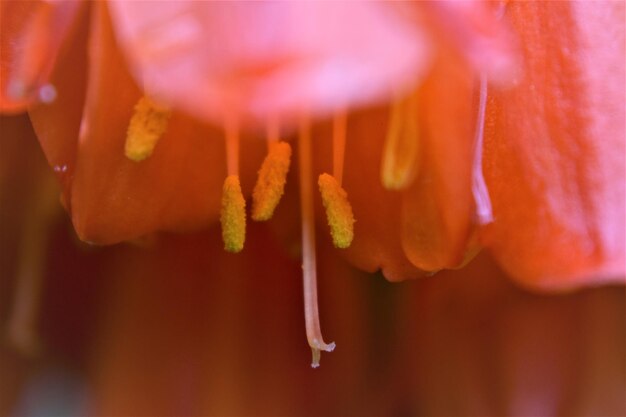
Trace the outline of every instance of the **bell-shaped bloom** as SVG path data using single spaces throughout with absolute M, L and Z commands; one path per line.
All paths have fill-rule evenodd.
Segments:
M 582 286 L 625 282 L 624 4 L 612 2 L 265 2 L 261 3 L 112 1 L 107 2 L 5 1 L 0 3 L 0 104 L 3 112 L 27 111 L 45 154 L 62 187 L 62 199 L 80 239 L 101 245 L 131 240 L 147 249 L 118 245 L 93 252 L 75 246 L 55 218 L 47 183 L 19 164 L 0 165 L 0 192 L 22 170 L 42 186 L 23 214 L 17 201 L 0 214 L 9 232 L 0 238 L 13 252 L 0 254 L 2 271 L 18 271 L 15 285 L 0 278 L 2 302 L 15 287 L 12 341 L 24 350 L 38 347 L 31 331 L 44 278 L 52 280 L 43 306 L 44 338 L 49 345 L 80 361 L 94 393 L 92 414 L 337 414 L 486 415 L 623 414 L 623 287 L 591 289 L 558 297 L 532 295 L 510 285 L 508 278 L 538 290 L 571 290 Z M 320 338 L 315 271 L 320 274 L 320 311 L 340 348 L 315 377 L 303 365 L 306 350 L 294 335 L 302 332 L 298 277 L 303 271 L 306 332 L 316 366 L 321 351 L 335 348 Z M 273 217 L 266 225 L 247 222 L 246 204 L 271 193 Z M 0 349 L 0 362 L 12 365 L 0 394 L 10 398 L 24 373 L 6 351 Z M 349 267 L 342 258 L 359 269 L 399 281 L 446 269 L 433 278 L 393 286 Z M 19 232 L 13 218 L 23 219 L 23 257 L 13 245 Z M 183 236 L 167 234 L 151 242 L 153 232 L 184 232 Z M 223 254 L 222 243 L 228 250 L 243 250 L 239 256 Z M 313 174 L 320 174 L 318 199 Z M 489 251 L 470 262 L 484 246 Z
M 2 3 L 3 35 L 1 102 L 7 112 L 27 108 L 44 151 L 63 188 L 63 202 L 82 241 L 108 245 L 162 231 L 186 232 L 205 229 L 220 219 L 225 249 L 236 253 L 246 246 L 246 197 L 272 199 L 272 212 L 288 182 L 284 205 L 293 209 L 276 211 L 277 233 L 293 237 L 294 218 L 300 213 L 306 326 L 315 366 L 321 351 L 335 348 L 321 340 L 317 303 L 315 223 L 327 221 L 334 244 L 352 264 L 370 273 L 379 270 L 394 282 L 465 265 L 485 246 L 511 277 L 529 287 L 544 290 L 570 290 L 586 284 L 623 283 L 625 278 L 625 198 L 624 5 L 615 3 L 437 2 L 406 4 L 331 2 L 260 3 L 166 2 L 118 1 L 90 3 L 30 2 L 20 6 Z M 290 148 L 280 156 L 272 156 L 279 138 L 292 142 L 297 152 L 293 166 L 298 172 L 300 211 L 287 202 L 297 194 L 289 184 Z M 322 199 L 315 199 L 313 174 L 325 174 L 318 179 Z M 266 128 L 268 145 L 259 139 Z
M 50 162 L 63 182 L 65 203 L 81 238 L 98 243 L 115 243 L 158 230 L 186 230 L 204 228 L 220 211 L 220 185 L 225 169 L 224 146 L 216 130 L 186 114 L 220 124 L 233 113 L 249 126 L 260 126 L 276 115 L 287 128 L 303 113 L 326 116 L 348 108 L 345 187 L 354 203 L 357 233 L 346 257 L 367 270 L 382 268 L 391 280 L 403 279 L 420 273 L 458 266 L 487 244 L 515 278 L 540 288 L 570 288 L 590 279 L 622 281 L 624 269 L 624 151 L 623 48 L 624 26 L 617 3 L 540 5 L 512 2 L 496 11 L 481 4 L 429 3 L 413 7 L 393 7 L 377 3 L 262 3 L 253 5 L 193 2 L 110 2 L 87 6 L 31 3 L 31 9 L 3 4 L 3 42 L 10 46 L 3 56 L 3 101 L 16 108 L 14 85 L 25 79 L 33 85 L 55 86 L 56 101 L 31 108 L 31 117 Z M 121 151 L 135 103 L 145 93 L 175 108 L 166 131 L 150 159 L 138 165 L 126 159 Z M 244 194 L 248 194 L 263 153 L 263 144 L 253 137 L 243 137 L 241 170 Z M 408 162 L 398 168 L 409 177 L 401 192 L 391 192 L 377 180 L 377 171 L 385 169 L 386 160 L 407 152 Z M 363 103 L 388 99 L 395 105 L 374 115 L 354 109 Z M 63 28 L 45 49 L 41 44 L 56 24 Z M 390 144 L 393 129 L 404 138 Z M 28 61 L 44 63 L 25 70 Z M 313 148 L 324 149 L 318 137 Z

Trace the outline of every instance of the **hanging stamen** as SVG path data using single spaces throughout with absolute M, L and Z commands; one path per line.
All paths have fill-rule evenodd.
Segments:
M 222 196 L 221 214 L 220 219 L 225 250 L 233 253 L 240 252 L 243 248 L 245 240 L 246 226 L 245 200 L 242 192 L 238 173 L 239 161 L 239 133 L 237 124 L 235 120 L 229 119 L 226 124 L 226 155 L 228 175 L 224 182 Z
M 302 219 L 303 283 L 305 318 L 307 338 L 312 351 L 312 367 L 319 367 L 321 350 L 331 352 L 335 347 L 334 343 L 326 344 L 323 340 L 320 329 L 317 299 L 316 255 L 315 240 L 314 211 L 312 185 L 311 147 L 310 126 L 307 117 L 303 117 L 299 129 L 299 156 L 301 212 Z
M 326 210 L 327 219 L 329 224 L 334 245 L 338 248 L 346 248 L 350 246 L 354 237 L 353 227 L 355 220 L 353 215 L 352 208 L 348 200 L 346 191 L 340 185 L 336 178 L 328 174 L 324 173 L 319 176 L 318 183 L 322 198 L 323 204 Z
M 412 182 L 418 170 L 418 153 L 419 149 L 417 101 L 417 93 L 414 92 L 407 97 L 394 100 L 391 111 L 391 117 L 386 137 L 381 168 L 381 180 L 384 187 L 390 190 L 401 190 L 407 188 Z
M 487 224 L 493 221 L 492 207 L 487 187 L 484 178 L 482 170 L 482 160 L 485 114 L 487 102 L 487 82 L 485 74 L 481 74 L 479 81 L 479 99 L 478 112 L 475 132 L 473 153 L 472 176 L 472 191 L 475 203 L 476 214 L 476 219 L 479 224 Z
M 284 188 L 286 181 L 286 177 L 289 169 L 292 150 L 288 143 L 273 140 L 268 134 L 268 153 L 258 173 L 258 178 L 253 191 L 253 198 L 252 219 L 256 221 L 265 221 L 270 219 L 284 192 Z
M 167 129 L 169 119 L 171 115 L 171 111 L 148 98 L 144 95 L 135 105 L 133 114 L 128 127 L 125 145 L 125 153 L 126 157 L 136 162 L 142 161 L 149 157 L 152 153 L 159 140 L 164 134 Z
M 347 117 L 346 112 L 342 110 L 335 114 L 333 121 L 333 176 L 325 173 L 320 175 L 318 179 L 318 184 L 322 198 L 323 204 L 326 210 L 326 214 L 334 245 L 338 248 L 346 248 L 350 246 L 353 239 L 353 226 L 355 222 L 351 206 L 348 200 L 346 191 L 341 186 L 343 171 L 345 148 Z

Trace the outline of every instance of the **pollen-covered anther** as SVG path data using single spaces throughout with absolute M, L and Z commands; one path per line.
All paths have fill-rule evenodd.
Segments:
M 292 150 L 290 145 L 285 142 L 277 142 L 270 144 L 268 153 L 258 173 L 258 178 L 253 193 L 252 219 L 256 221 L 265 221 L 270 219 L 284 192 L 284 188 L 286 181 L 286 177 L 289 169 Z
M 245 201 L 242 192 L 238 175 L 228 175 L 224 182 L 222 195 L 221 212 L 220 220 L 221 224 L 224 247 L 226 251 L 235 253 L 240 252 L 243 248 L 245 240 L 246 225 Z
M 167 129 L 169 119 L 171 115 L 171 110 L 157 104 L 148 98 L 144 96 L 135 105 L 133 114 L 128 127 L 125 145 L 125 153 L 126 157 L 136 162 L 144 160 L 151 155 L 160 138 L 163 136 Z
M 353 228 L 355 220 L 353 214 L 352 208 L 349 202 L 346 191 L 342 188 L 334 177 L 325 173 L 319 176 L 318 183 L 331 232 L 332 239 L 334 244 L 337 248 L 346 248 L 350 246 L 352 242 L 354 234 Z

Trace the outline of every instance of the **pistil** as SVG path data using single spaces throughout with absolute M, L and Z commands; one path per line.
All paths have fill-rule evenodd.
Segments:
M 312 362 L 311 366 L 315 368 L 319 366 L 321 351 L 331 352 L 335 347 L 334 343 L 326 344 L 323 340 L 321 333 L 317 300 L 316 250 L 315 241 L 314 210 L 312 184 L 311 141 L 309 120 L 305 116 L 301 121 L 299 129 L 299 153 L 301 210 L 302 222 L 302 241 L 303 261 L 302 259 L 305 320 L 307 337 L 309 345 L 312 351 Z

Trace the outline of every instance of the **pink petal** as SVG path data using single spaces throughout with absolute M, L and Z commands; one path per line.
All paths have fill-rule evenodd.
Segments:
M 385 4 L 372 2 L 207 2 L 196 1 L 144 2 L 114 0 L 111 9 L 119 40 L 125 49 L 136 76 L 151 94 L 202 118 L 221 121 L 226 112 L 238 112 L 255 120 L 279 113 L 283 119 L 304 109 L 316 113 L 331 112 L 339 107 L 367 102 L 387 97 L 395 90 L 407 88 L 421 75 L 425 66 L 425 48 L 417 28 Z

